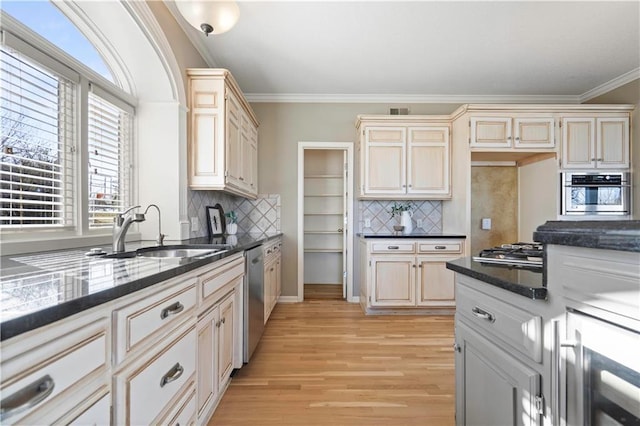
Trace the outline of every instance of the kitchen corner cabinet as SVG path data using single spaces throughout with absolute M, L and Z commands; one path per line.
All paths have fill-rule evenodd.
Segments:
M 407 308 L 426 310 L 432 309 L 455 308 L 454 273 L 446 269 L 446 262 L 463 256 L 464 241 L 456 239 L 439 240 L 429 239 L 419 240 L 391 239 L 368 241 L 361 239 L 361 253 L 365 254 L 361 261 L 361 295 L 360 300 L 365 312 L 387 311 L 394 308 L 401 310 Z
M 562 163 L 562 168 L 567 169 L 629 169 L 630 162 L 629 115 L 625 114 L 624 116 L 614 116 L 566 117 L 562 119 L 563 138 Z
M 470 121 L 470 138 L 469 142 L 472 149 L 476 148 L 531 149 L 555 149 L 555 118 L 547 115 L 539 116 L 515 117 L 491 116 L 471 116 Z
M 258 120 L 229 71 L 222 69 L 188 69 L 189 101 L 188 148 L 189 166 L 189 187 L 195 190 L 221 190 L 248 198 L 256 199 L 258 191 L 257 157 L 258 153 Z
M 358 123 L 360 159 L 360 198 L 427 199 L 447 199 L 451 197 L 450 176 L 450 128 L 448 123 L 432 123 L 425 120 L 422 124 L 419 119 L 409 123 L 382 116 L 371 119 L 360 117 Z

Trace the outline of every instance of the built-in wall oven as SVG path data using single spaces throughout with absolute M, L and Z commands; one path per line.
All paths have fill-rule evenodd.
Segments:
M 631 194 L 630 181 L 630 174 L 625 172 L 567 172 L 561 174 L 562 195 L 561 206 L 561 214 L 570 216 L 585 215 L 630 215 L 630 198 Z
M 566 408 L 560 424 L 567 425 L 640 425 L 640 332 L 636 329 L 614 324 L 576 310 L 567 310 L 567 341 L 562 342 L 564 353 L 564 365 L 565 371 L 561 405 Z

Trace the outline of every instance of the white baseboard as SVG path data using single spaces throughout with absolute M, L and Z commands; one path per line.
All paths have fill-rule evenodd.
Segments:
M 349 304 L 350 303 L 359 303 L 360 301 L 360 296 L 354 296 L 348 299 Z
M 296 296 L 280 296 L 278 299 L 278 303 L 298 303 L 299 301 L 298 297 Z

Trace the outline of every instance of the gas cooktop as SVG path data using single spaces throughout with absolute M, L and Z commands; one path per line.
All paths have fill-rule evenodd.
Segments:
M 543 264 L 543 245 L 538 243 L 527 243 L 517 242 L 519 243 L 506 244 L 481 251 L 478 256 L 473 257 L 474 261 L 485 263 L 491 263 L 513 265 L 519 265 L 542 268 Z

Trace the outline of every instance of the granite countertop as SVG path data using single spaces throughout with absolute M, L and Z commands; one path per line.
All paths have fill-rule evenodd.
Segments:
M 549 221 L 537 228 L 533 235 L 534 240 L 542 243 L 550 244 L 624 251 L 640 252 L 640 220 L 630 220 L 606 221 Z
M 543 283 L 543 279 L 542 268 L 537 269 L 531 268 L 476 262 L 470 256 L 452 261 L 446 263 L 448 269 L 453 271 L 482 281 L 489 284 L 526 297 L 536 300 L 545 300 L 547 297 L 547 290 Z
M 178 243 L 192 245 L 228 244 L 231 248 L 206 258 L 161 258 L 139 257 L 115 259 L 96 256 L 85 256 L 91 247 L 26 254 L 0 256 L 0 278 L 1 282 L 0 305 L 0 342 L 7 339 L 137 291 L 261 244 L 282 234 L 272 234 L 241 234 L 210 239 L 206 237 L 187 240 Z M 152 241 L 127 242 L 125 250 L 130 251 L 155 245 Z M 111 253 L 111 246 L 101 246 L 106 251 Z
M 382 238 L 396 239 L 398 238 L 413 239 L 466 239 L 466 235 L 448 234 L 411 234 L 407 235 L 401 234 L 373 234 L 360 233 L 355 234 L 361 238 L 369 239 Z

